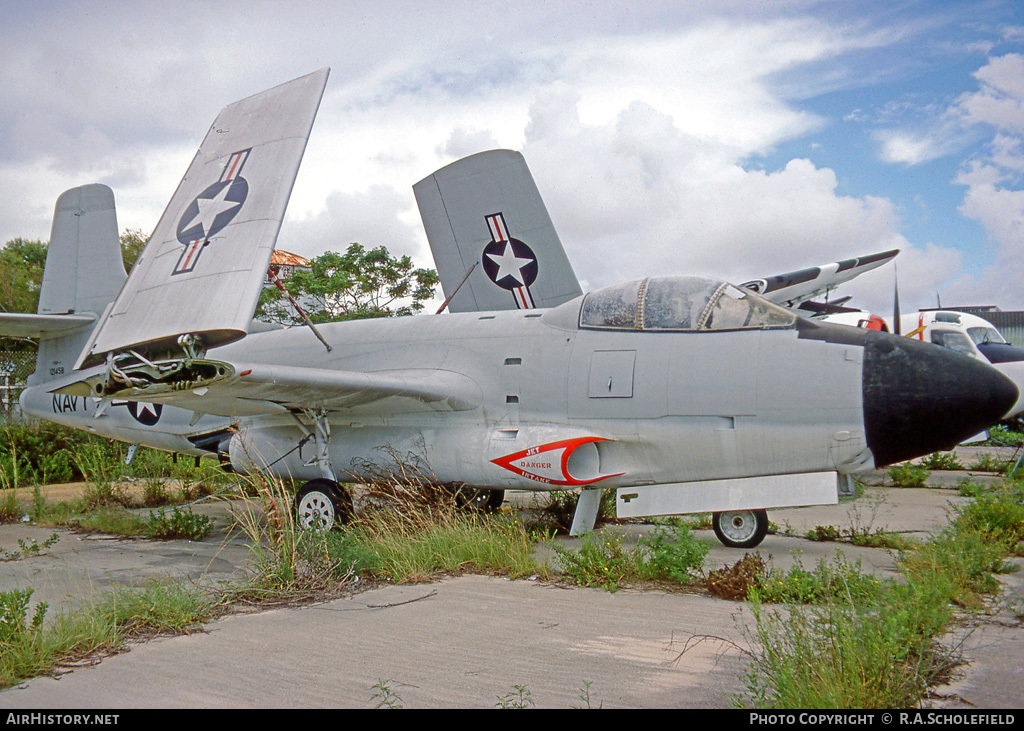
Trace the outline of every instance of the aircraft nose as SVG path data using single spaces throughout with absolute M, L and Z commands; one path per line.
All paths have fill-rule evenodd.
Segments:
M 1014 383 L 990 365 L 948 349 L 902 337 L 872 331 L 867 334 L 864 343 L 863 379 L 863 402 L 866 440 L 878 467 L 949 449 L 1001 420 L 1018 400 L 1018 389 Z

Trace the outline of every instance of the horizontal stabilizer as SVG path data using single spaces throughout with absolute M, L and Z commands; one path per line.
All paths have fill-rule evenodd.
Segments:
M 258 299 L 304 150 L 328 77 L 327 68 L 230 105 L 219 113 L 115 302 L 80 357 L 77 369 L 101 362 L 106 354 L 130 349 L 151 354 L 175 350 L 179 335 L 197 335 L 199 348 L 211 348 L 244 337 Z
M 91 328 L 98 319 L 97 315 L 91 313 L 79 314 L 51 315 L 8 313 L 0 313 L 0 336 L 31 338 L 55 337 L 67 335 L 87 327 Z
M 861 257 L 848 259 L 822 266 L 813 267 L 746 282 L 742 286 L 755 292 L 780 305 L 793 308 L 808 300 L 815 298 L 860 275 L 892 260 L 900 252 L 896 249 Z
M 554 307 L 580 295 L 581 288 L 523 156 L 513 150 L 491 150 L 460 159 L 415 184 L 413 189 L 449 310 L 453 312 L 487 311 Z

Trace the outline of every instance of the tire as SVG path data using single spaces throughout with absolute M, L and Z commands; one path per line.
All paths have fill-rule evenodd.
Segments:
M 479 489 L 470 487 L 461 487 L 456 490 L 455 498 L 457 507 L 461 508 L 481 511 L 499 509 L 504 500 L 504 490 Z
M 350 519 L 352 512 L 351 496 L 336 483 L 327 479 L 317 479 L 307 482 L 296 494 L 294 508 L 296 523 L 300 529 L 327 531 L 340 527 Z
M 494 511 L 499 510 L 504 502 L 505 494 L 505 490 L 490 490 L 489 499 L 487 505 L 487 509 Z
M 760 544 L 768 532 L 768 519 L 766 509 L 754 510 L 730 511 L 714 513 L 712 520 L 713 528 L 717 537 L 723 545 L 733 548 L 753 548 Z

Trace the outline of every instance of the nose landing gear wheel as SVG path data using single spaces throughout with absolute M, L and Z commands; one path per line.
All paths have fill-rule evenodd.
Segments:
M 335 482 L 325 479 L 316 479 L 308 482 L 297 492 L 294 506 L 296 521 L 299 528 L 320 531 L 328 531 L 340 526 L 349 520 L 352 512 L 351 496 Z
M 714 531 L 719 540 L 726 546 L 734 548 L 753 548 L 760 544 L 768 530 L 768 521 L 766 509 L 756 510 L 730 511 L 714 513 L 712 521 Z

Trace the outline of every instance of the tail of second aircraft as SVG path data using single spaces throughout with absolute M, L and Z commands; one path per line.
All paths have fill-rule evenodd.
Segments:
M 101 184 L 91 184 L 68 190 L 59 197 L 56 205 L 38 306 L 36 314 L 0 313 L 0 335 L 39 338 L 39 347 L 35 372 L 29 379 L 29 385 L 37 385 L 69 373 L 103 312 L 116 297 L 127 277 L 122 259 L 113 194 L 110 188 Z
M 440 278 L 448 309 L 457 312 L 543 308 L 554 307 L 581 294 L 580 286 L 525 161 L 520 153 L 510 150 L 491 150 L 466 157 L 442 168 L 413 186 L 424 227 Z

